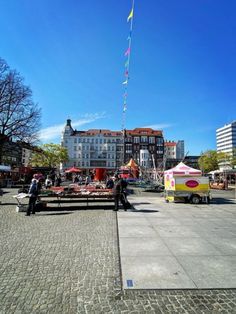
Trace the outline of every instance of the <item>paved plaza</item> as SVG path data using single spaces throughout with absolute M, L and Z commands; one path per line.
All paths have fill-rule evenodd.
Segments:
M 12 195 L 17 194 L 15 189 L 6 189 L 0 207 L 0 313 L 118 313 L 236 313 L 235 272 L 230 280 L 228 285 L 212 287 L 217 289 L 204 289 L 204 275 L 198 282 L 191 271 L 191 261 L 185 260 L 185 267 L 178 257 L 188 255 L 195 259 L 200 254 L 215 257 L 216 263 L 219 256 L 235 258 L 235 246 L 224 239 L 234 239 L 235 230 L 232 225 L 235 220 L 235 204 L 228 202 L 230 207 L 220 204 L 213 219 L 208 217 L 211 206 L 199 205 L 200 209 L 193 207 L 186 215 L 180 204 L 170 204 L 167 210 L 161 205 L 166 206 L 159 197 L 129 196 L 130 201 L 135 205 L 136 211 L 122 212 L 117 213 L 107 208 L 86 210 L 81 206 L 76 210 L 53 208 L 28 217 L 23 213 L 16 213 L 15 209 L 16 205 Z M 184 272 L 200 290 L 190 286 L 183 289 L 177 285 L 167 289 L 146 286 L 146 276 L 152 270 L 145 267 L 144 255 L 149 256 L 149 263 L 160 255 L 162 251 L 161 257 L 166 257 L 166 265 L 170 265 L 169 278 L 176 272 L 177 279 Z M 149 226 L 155 233 L 156 243 L 144 234 L 139 237 L 140 251 L 138 253 L 134 232 L 146 232 Z M 179 232 L 181 226 L 192 226 L 181 234 L 181 241 L 176 242 L 175 236 L 168 236 L 168 233 Z M 214 236 L 202 236 L 206 231 L 203 219 L 213 220 L 208 223 Z M 193 220 L 198 219 L 201 235 L 195 231 L 199 236 L 193 236 Z M 183 268 L 178 272 L 169 260 L 177 257 Z M 194 246 L 189 244 L 187 238 L 195 239 Z M 141 271 L 137 269 L 136 260 L 140 261 Z M 144 272 L 143 280 L 135 276 Z M 145 242 L 147 242 L 149 253 L 145 252 Z M 226 224 L 222 233 L 221 220 Z M 227 263 L 232 271 L 235 264 Z M 177 212 L 177 207 L 182 216 L 182 222 Z M 220 276 L 215 281 L 225 282 Z M 179 221 L 180 225 L 174 225 L 175 219 Z M 200 245 L 195 241 L 202 237 Z M 229 214 L 222 218 L 219 213 Z M 222 242 L 211 242 L 216 238 Z M 127 279 L 129 284 L 133 287 L 126 287 Z M 124 256 L 129 262 L 123 262 Z M 150 276 L 150 281 L 157 281 Z M 177 205 L 174 210 L 171 205 Z M 201 209 L 203 216 L 199 217 Z M 162 228 L 167 223 L 168 228 Z M 137 223 L 132 222 L 135 218 Z M 225 275 L 227 271 L 223 269 Z
M 233 199 L 221 204 L 215 202 L 209 205 L 205 204 L 196 205 L 180 203 L 165 203 L 162 198 L 152 197 L 146 198 L 134 196 L 129 199 L 135 206 L 135 210 L 131 212 L 119 212 L 118 217 L 120 249 L 123 283 L 124 289 L 201 289 L 236 288 L 236 204 Z

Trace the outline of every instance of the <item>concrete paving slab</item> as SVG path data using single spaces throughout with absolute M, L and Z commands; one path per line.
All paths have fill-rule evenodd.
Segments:
M 149 216 L 153 216 L 157 214 L 159 212 L 156 210 L 140 211 L 134 210 L 136 211 L 119 211 L 119 217 L 130 218 L 128 217 L 132 218 L 134 217 L 136 218 L 141 217 L 145 217 L 145 218 Z
M 222 219 L 213 219 L 195 218 L 194 217 L 188 218 L 176 217 L 176 220 L 182 225 L 190 225 L 205 226 L 212 226 L 210 227 L 221 226 L 222 224 Z
M 137 217 L 133 216 L 135 217 L 126 217 L 120 218 L 119 223 L 120 225 L 124 226 L 128 226 L 143 225 L 147 225 L 148 223 L 147 218 L 145 217 Z
M 185 237 L 189 237 L 191 238 L 196 237 L 200 237 L 200 235 L 196 232 L 192 230 L 191 226 L 187 226 L 169 225 L 164 226 L 159 225 L 161 226 L 153 226 L 153 227 L 158 233 L 162 238 L 169 237 L 180 238 Z
M 196 286 L 192 280 L 188 276 L 183 268 L 177 261 L 174 257 L 168 256 L 143 256 L 141 257 L 123 257 L 122 260 L 123 284 L 124 289 L 166 289 L 167 286 L 170 289 L 189 288 L 187 289 L 196 288 Z
M 218 249 L 222 254 L 227 255 L 232 255 L 236 256 L 236 237 L 230 238 L 215 237 L 211 237 L 206 240 L 213 245 L 214 245 L 214 247 Z
M 209 256 L 222 255 L 222 252 L 219 250 L 212 244 L 205 240 L 201 238 L 180 238 L 182 239 L 176 238 L 163 238 L 163 239 L 165 243 L 172 253 L 172 254 L 176 256 L 180 255 L 189 256 L 195 255 L 200 256 L 204 255 Z
M 120 241 L 120 246 L 121 258 L 128 256 L 132 257 L 133 256 L 156 256 L 167 255 L 171 256 L 172 254 L 165 243 L 164 243 L 162 239 L 154 237 L 150 238 L 136 238 L 138 237 L 132 238 L 122 238 L 121 236 Z
M 236 256 L 178 256 L 178 260 L 182 266 L 199 289 L 210 288 L 236 288 Z
M 234 203 L 203 205 L 195 205 L 180 203 L 176 204 L 172 203 L 167 204 L 160 198 L 145 198 L 146 204 L 140 204 L 143 202 L 134 198 L 137 205 L 132 213 L 126 212 L 118 212 L 118 223 L 119 229 L 121 262 L 124 288 L 146 289 L 199 288 L 236 288 L 236 270 L 234 264 L 236 257 L 236 212 Z M 172 275 L 174 269 L 182 270 L 180 278 Z M 137 218 L 132 220 L 126 219 L 131 216 Z M 141 219 L 139 224 L 137 219 Z
M 142 226 L 132 225 L 128 226 L 126 225 L 120 226 L 120 223 L 119 225 L 119 235 L 121 238 L 124 237 L 146 237 L 144 238 L 151 237 L 156 237 L 158 236 L 156 231 L 152 228 L 149 226 Z
M 152 225 L 181 225 L 181 222 L 173 218 L 157 217 L 148 217 L 147 219 L 149 224 L 150 223 Z
M 224 238 L 233 238 L 235 237 L 235 233 L 231 230 L 228 228 L 219 228 L 207 229 L 207 227 L 199 226 L 192 226 L 193 230 L 195 230 L 198 235 L 206 239 L 213 237 L 219 238 L 223 237 Z

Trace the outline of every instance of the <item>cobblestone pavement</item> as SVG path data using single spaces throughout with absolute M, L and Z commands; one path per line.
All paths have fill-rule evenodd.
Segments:
M 16 213 L 13 196 L 17 190 L 7 190 L 11 193 L 5 193 L 0 206 L 0 313 L 67 313 L 71 314 L 78 313 L 227 313 L 236 313 L 236 290 L 205 290 L 135 291 L 135 290 L 123 292 L 121 286 L 119 254 L 118 245 L 116 213 L 110 210 L 92 210 L 41 212 L 27 218 L 23 213 Z

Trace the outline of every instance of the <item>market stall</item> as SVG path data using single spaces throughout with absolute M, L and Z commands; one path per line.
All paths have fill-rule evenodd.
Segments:
M 45 209 L 50 210 L 50 204 L 56 203 L 60 208 L 62 203 L 70 204 L 72 207 L 76 203 L 85 203 L 86 207 L 87 208 L 91 202 L 95 203 L 108 202 L 114 202 L 114 195 L 112 190 L 103 188 L 97 190 L 94 186 L 83 188 L 75 185 L 71 185 L 66 187 L 52 187 L 51 189 L 43 190 L 39 196 L 40 201 L 41 209 Z M 20 193 L 17 195 L 12 196 L 17 200 L 17 204 L 16 211 L 26 211 L 27 205 L 23 201 L 30 196 L 26 193 Z
M 192 203 L 197 204 L 204 200 L 207 203 L 209 203 L 211 198 L 210 191 L 209 182 L 209 178 L 203 176 L 200 170 L 192 168 L 188 166 L 181 162 L 175 167 L 164 172 L 165 193 L 164 193 L 166 202 L 172 201 L 176 201 L 180 200 L 189 201 Z

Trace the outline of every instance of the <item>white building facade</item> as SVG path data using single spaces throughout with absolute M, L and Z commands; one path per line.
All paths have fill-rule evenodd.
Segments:
M 72 128 L 70 119 L 68 119 L 65 127 L 63 131 L 61 141 L 61 145 L 67 149 L 69 157 L 69 162 L 62 164 L 62 170 L 74 166 L 84 169 L 104 168 L 114 170 L 122 165 L 123 157 L 123 137 L 122 132 L 117 131 L 113 131 L 101 129 L 92 129 L 85 131 L 77 131 Z
M 164 145 L 165 149 L 165 153 L 166 159 L 176 159 L 176 154 L 177 156 L 176 151 L 177 151 L 176 148 L 177 147 L 176 142 L 172 141 L 165 141 Z
M 216 132 L 217 151 L 219 152 L 223 152 L 233 155 L 233 151 L 235 147 L 236 149 L 236 121 L 231 122 L 233 123 L 228 124 L 223 127 L 217 129 Z
M 228 154 L 233 157 L 236 153 L 236 121 L 233 121 L 233 122 L 222 127 L 217 129 L 216 134 L 217 152 L 223 152 Z M 230 168 L 229 164 L 227 162 L 225 163 L 221 162 L 220 164 L 220 168 L 221 170 L 225 169 Z

